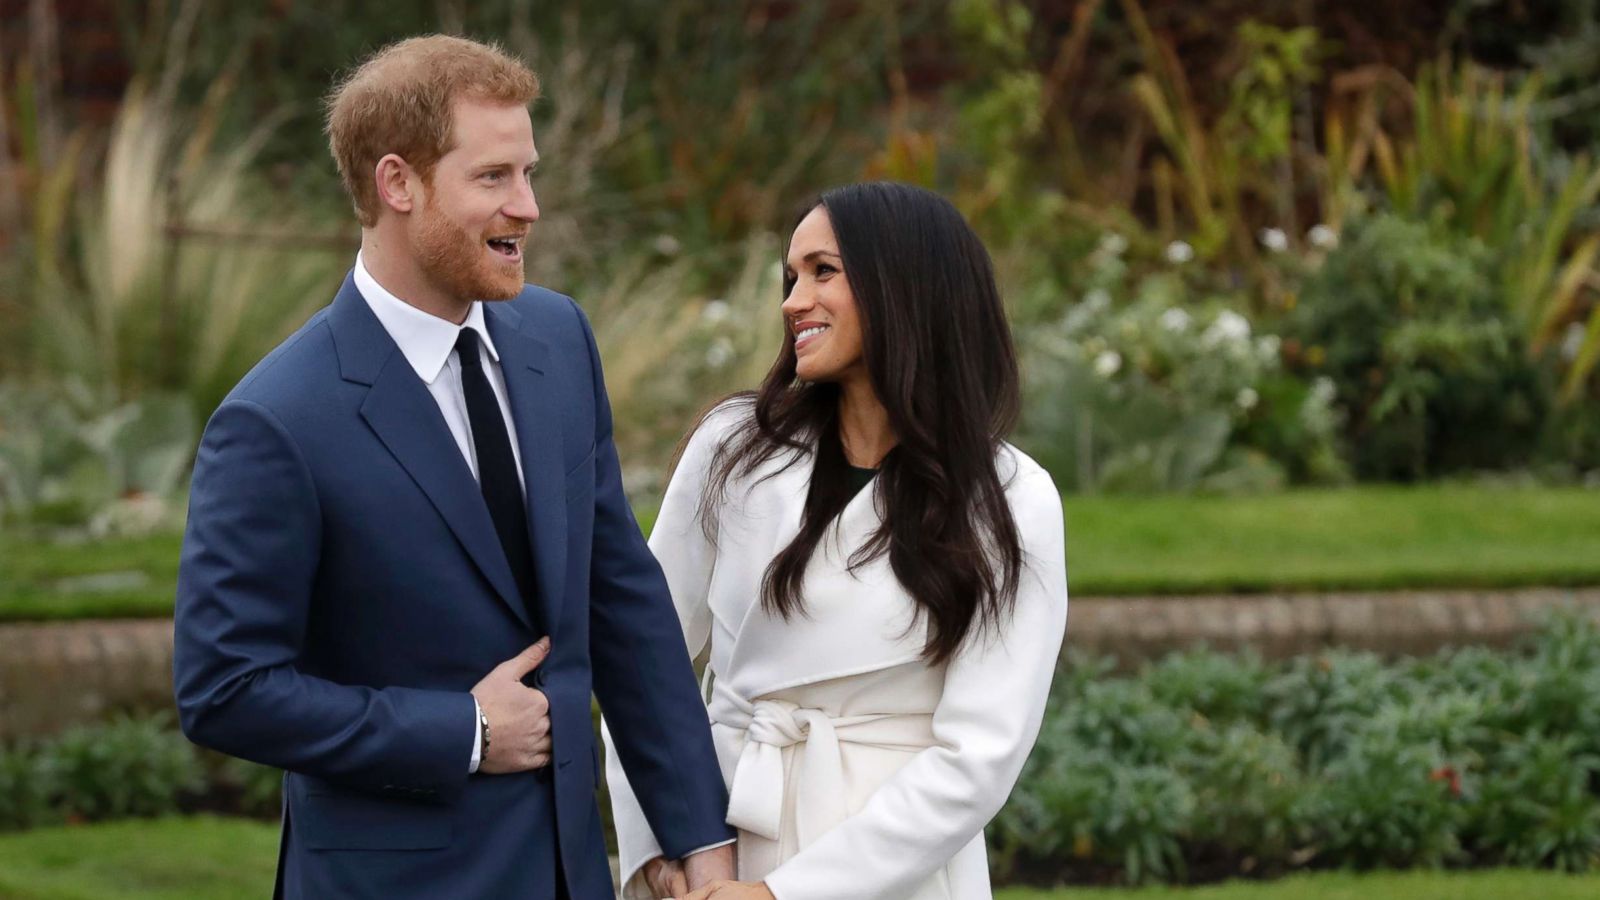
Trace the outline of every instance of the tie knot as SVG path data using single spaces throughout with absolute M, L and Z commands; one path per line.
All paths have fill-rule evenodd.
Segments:
M 471 328 L 463 327 L 460 331 L 455 345 L 462 366 L 480 367 L 481 363 L 479 349 L 479 339 L 475 330 Z

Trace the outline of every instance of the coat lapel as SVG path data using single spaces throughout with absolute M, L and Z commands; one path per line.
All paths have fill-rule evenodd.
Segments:
M 532 626 L 477 485 L 432 396 L 367 306 L 348 276 L 329 315 L 343 378 L 370 387 L 359 413 L 432 503 L 480 571 L 517 618 L 532 630 Z
M 552 635 L 560 619 L 567 559 L 567 515 L 565 490 L 561 395 L 547 373 L 548 345 L 522 330 L 522 315 L 506 303 L 486 304 L 486 321 L 500 359 L 520 452 L 525 486 L 529 526 L 543 618 Z
M 871 484 L 853 498 L 821 539 L 808 565 L 802 589 L 807 612 L 786 620 L 766 612 L 748 590 L 739 589 L 736 597 L 712 597 L 713 608 L 735 622 L 733 648 L 724 662 L 725 671 L 744 696 L 754 697 L 789 686 L 874 671 L 918 660 L 926 633 L 926 622 L 917 617 L 915 604 L 897 580 L 886 557 L 880 557 L 851 574 L 847 559 L 881 523 Z M 749 548 L 753 558 L 768 560 L 795 538 L 813 471 L 814 455 L 809 454 L 787 470 L 763 481 L 759 470 L 729 492 L 735 496 L 746 496 L 762 510 L 758 521 L 774 522 L 776 527 L 762 537 L 762 546 Z M 753 581 L 764 571 L 764 564 L 750 570 Z

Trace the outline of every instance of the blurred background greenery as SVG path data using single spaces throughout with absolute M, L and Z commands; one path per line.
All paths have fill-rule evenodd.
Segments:
M 1015 441 L 1049 468 L 1066 497 L 1075 593 L 1119 593 L 1600 584 L 1600 66 L 1600 0 L 1450 0 L 1353 5 L 1291 0 L 614 0 L 605 4 L 441 1 L 0 0 L 0 621 L 168 615 L 189 467 L 204 420 L 239 376 L 333 294 L 359 238 L 321 134 L 320 99 L 338 73 L 390 39 L 437 30 L 499 41 L 540 71 L 547 95 L 534 107 L 542 214 L 529 247 L 528 278 L 577 297 L 598 330 L 630 494 L 647 524 L 676 440 L 709 400 L 757 381 L 777 350 L 780 246 L 797 204 L 829 184 L 884 177 L 935 187 L 967 213 L 994 255 L 1025 364 L 1025 412 Z M 1335 866 L 1524 865 L 1588 871 L 1600 861 L 1599 662 L 1596 633 L 1578 621 L 1552 625 L 1529 650 L 1383 662 L 1351 653 L 1275 664 L 1198 654 L 1153 663 L 1137 677 L 1112 678 L 1092 660 L 1064 669 L 1039 754 L 992 834 L 996 875 L 1020 881 L 1177 882 Z M 199 768 L 168 720 L 140 715 L 0 746 L 0 829 L 192 811 L 272 816 L 275 775 L 206 758 Z M 255 895 L 228 880 L 270 872 L 271 836 L 188 819 L 145 830 L 148 881 L 217 878 L 189 896 Z M 0 880 L 0 896 L 101 896 L 108 874 L 62 863 L 89 839 L 48 828 L 0 840 L 0 868 L 51 859 L 63 882 Z M 1557 896 L 1571 884 L 1490 874 L 1482 883 L 1300 882 L 1293 896 Z M 255 866 L 203 874 L 178 850 L 201 834 L 254 846 Z M 132 847 L 115 829 L 91 840 Z
M 875 2 L 620 2 L 588 7 L 510 2 L 9 2 L 0 85 L 9 158 L 0 186 L 0 513 L 7 524 L 128 529 L 177 514 L 187 454 L 207 414 L 242 372 L 332 294 L 357 238 L 320 133 L 319 99 L 338 72 L 390 38 L 440 28 L 501 41 L 542 71 L 548 94 L 535 108 L 544 216 L 531 247 L 529 278 L 579 297 L 598 325 L 634 496 L 655 495 L 671 448 L 697 409 L 723 391 L 754 383 L 776 349 L 777 253 L 794 206 L 821 186 L 868 177 L 910 180 L 947 192 L 973 220 L 997 259 L 1025 355 L 1029 399 L 1018 442 L 1048 465 L 1066 491 L 1255 493 L 1305 483 L 1439 479 L 1489 471 L 1570 484 L 1600 469 L 1596 389 L 1600 166 L 1591 157 L 1600 129 L 1600 33 L 1593 2 L 1390 4 L 1355 15 L 1319 4 L 1236 0 L 1205 7 L 1162 0 Z

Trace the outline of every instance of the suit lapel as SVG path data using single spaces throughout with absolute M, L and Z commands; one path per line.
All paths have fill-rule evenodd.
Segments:
M 362 299 L 352 280 L 347 278 L 329 315 L 344 378 L 370 387 L 359 413 L 429 499 L 483 575 L 518 619 L 533 628 L 475 480 L 431 395 Z
M 553 635 L 560 620 L 567 558 L 567 516 L 560 394 L 547 372 L 548 345 L 521 330 L 522 316 L 506 303 L 486 304 L 486 321 L 500 359 L 520 451 L 536 577 L 544 621 Z

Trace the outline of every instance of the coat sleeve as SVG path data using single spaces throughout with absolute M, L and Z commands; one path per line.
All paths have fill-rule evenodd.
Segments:
M 641 534 L 624 494 L 598 353 L 586 320 L 579 314 L 591 356 L 596 404 L 596 474 L 595 541 L 591 563 L 590 643 L 595 693 L 606 720 L 608 760 L 619 761 L 632 787 L 639 815 L 666 853 L 676 859 L 696 849 L 735 837 L 725 822 L 727 799 L 709 728 L 667 579 Z
M 268 407 L 249 400 L 233 399 L 223 404 L 208 423 L 196 459 L 176 597 L 174 667 L 175 693 L 183 730 L 195 743 L 250 760 L 318 777 L 352 788 L 404 799 L 450 802 L 465 786 L 475 730 L 474 705 L 471 694 L 397 687 L 375 688 L 340 684 L 299 671 L 296 665 L 304 641 L 322 540 L 319 503 L 312 476 L 292 435 Z
M 716 552 L 696 513 L 719 437 L 723 412 L 714 411 L 690 439 L 667 488 L 649 540 L 649 547 L 659 561 L 671 593 L 689 658 L 696 658 L 707 646 L 711 620 L 708 595 Z M 624 898 L 651 898 L 638 875 L 646 861 L 664 855 L 618 757 L 609 729 L 602 721 L 602 735 L 606 745 L 606 776 L 618 841 L 619 861 Z
M 841 897 L 880 900 L 906 896 L 976 837 L 1004 804 L 1037 737 L 1066 624 L 1067 600 L 1063 518 L 1060 498 L 1044 470 L 1033 467 L 1014 482 L 1009 495 L 1025 553 L 1025 567 L 1013 614 L 998 635 L 979 635 L 949 663 L 943 693 L 933 715 L 934 745 L 919 753 L 869 797 L 863 808 L 768 874 L 764 881 L 778 900 L 824 900 Z

